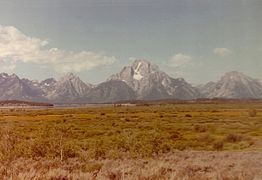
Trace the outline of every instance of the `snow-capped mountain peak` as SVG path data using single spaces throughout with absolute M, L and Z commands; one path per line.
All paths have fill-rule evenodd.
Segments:
M 106 102 L 111 102 L 125 100 L 143 100 L 166 99 L 194 99 L 202 97 L 209 98 L 233 98 L 238 99 L 251 98 L 262 99 L 262 82 L 237 71 L 228 72 L 216 82 L 210 82 L 197 88 L 188 83 L 182 78 L 173 78 L 159 69 L 159 67 L 145 60 L 136 60 L 130 65 L 123 68 L 120 72 L 113 75 L 105 82 L 101 83 L 96 86 L 83 82 L 80 78 L 72 73 L 67 73 L 57 81 L 52 78 L 47 79 L 40 82 L 36 80 L 30 80 L 25 78 L 21 79 L 15 74 L 10 75 L 5 73 L 0 73 L 0 100 L 20 100 L 58 102 L 70 103 L 81 102 L 89 103 Z
M 142 76 L 148 74 L 154 73 L 159 71 L 159 67 L 158 66 L 153 64 L 146 60 L 135 60 L 132 64 L 131 66 L 134 71 L 135 72 L 136 72 L 142 75 Z
M 114 80 L 119 80 L 126 83 L 130 87 L 135 91 L 139 99 L 156 99 L 177 98 L 191 98 L 199 94 L 196 89 L 184 81 L 174 79 L 169 76 L 165 73 L 161 71 L 157 65 L 152 64 L 148 61 L 144 60 L 135 60 L 131 65 L 123 68 L 121 72 L 111 76 L 107 81 Z

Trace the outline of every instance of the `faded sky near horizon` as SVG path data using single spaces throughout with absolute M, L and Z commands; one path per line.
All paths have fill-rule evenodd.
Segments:
M 133 59 L 146 59 L 156 64 L 164 71 L 173 77 L 183 77 L 188 81 L 195 84 L 204 83 L 217 79 L 226 72 L 237 70 L 253 77 L 262 79 L 262 0 L 130 0 L 0 0 L 0 72 L 16 73 L 20 76 L 40 80 L 49 77 L 59 77 L 68 72 L 72 72 L 78 75 L 87 82 L 98 83 L 103 81 L 112 74 L 120 71 L 122 67 L 131 63 Z

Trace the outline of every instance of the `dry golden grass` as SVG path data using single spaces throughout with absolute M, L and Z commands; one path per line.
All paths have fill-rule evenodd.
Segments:
M 214 179 L 249 179 L 261 175 L 254 167 L 258 167 L 261 157 L 262 143 L 262 104 L 196 104 L 162 105 L 130 107 L 105 107 L 69 109 L 44 109 L 40 110 L 18 109 L 0 109 L 0 149 L 1 177 L 16 177 L 20 179 L 76 179 L 90 179 L 94 176 L 98 179 L 176 179 L 202 179 L 210 177 Z M 226 161 L 231 167 L 233 174 L 228 170 Z M 212 168 L 206 170 L 205 166 Z M 179 152 L 181 150 L 186 152 Z
M 82 180 L 104 179 L 119 180 L 158 180 L 160 179 L 167 180 L 171 179 L 176 180 L 230 180 L 258 180 L 262 179 L 262 173 L 261 169 L 262 165 L 262 152 L 194 152 L 182 151 L 153 158 L 143 159 L 125 159 L 112 160 L 108 159 L 102 160 L 91 160 L 83 162 L 76 159 L 70 159 L 62 162 L 58 159 L 51 160 L 43 159 L 39 159 L 35 160 L 31 159 L 20 159 L 7 163 L 0 164 L 0 175 L 2 179 L 8 179 L 12 177 L 15 179 L 33 179 Z

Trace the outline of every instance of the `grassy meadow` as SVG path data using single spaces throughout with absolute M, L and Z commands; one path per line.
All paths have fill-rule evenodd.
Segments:
M 23 162 L 38 161 L 54 161 L 58 163 L 67 163 L 73 160 L 85 165 L 80 167 L 76 165 L 77 170 L 90 173 L 99 171 L 102 167 L 104 161 L 119 161 L 125 159 L 135 160 L 154 159 L 161 157 L 173 156 L 182 152 L 196 152 L 222 153 L 224 152 L 229 153 L 251 151 L 258 152 L 262 152 L 262 104 L 190 104 L 164 105 L 108 107 L 99 107 L 52 109 L 33 110 L 27 109 L 0 109 L 0 161 L 3 166 L 0 170 L 1 174 L 10 175 L 6 163 L 12 164 L 23 158 Z M 84 162 L 96 161 L 87 166 Z M 118 177 L 113 176 L 113 179 Z

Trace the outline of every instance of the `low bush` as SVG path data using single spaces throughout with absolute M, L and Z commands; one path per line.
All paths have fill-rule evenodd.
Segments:
M 241 141 L 243 138 L 243 136 L 236 134 L 230 134 L 226 136 L 225 141 L 231 143 L 235 143 Z
M 192 115 L 190 114 L 185 114 L 185 117 L 192 117 Z
M 215 141 L 213 144 L 213 149 L 219 151 L 223 150 L 224 146 L 224 142 L 222 141 Z
M 196 124 L 198 125 L 194 125 L 194 131 L 199 132 L 206 132 L 208 128 L 207 127 L 206 125 Z
M 255 109 L 250 109 L 248 113 L 250 117 L 256 117 L 257 115 L 257 110 Z

